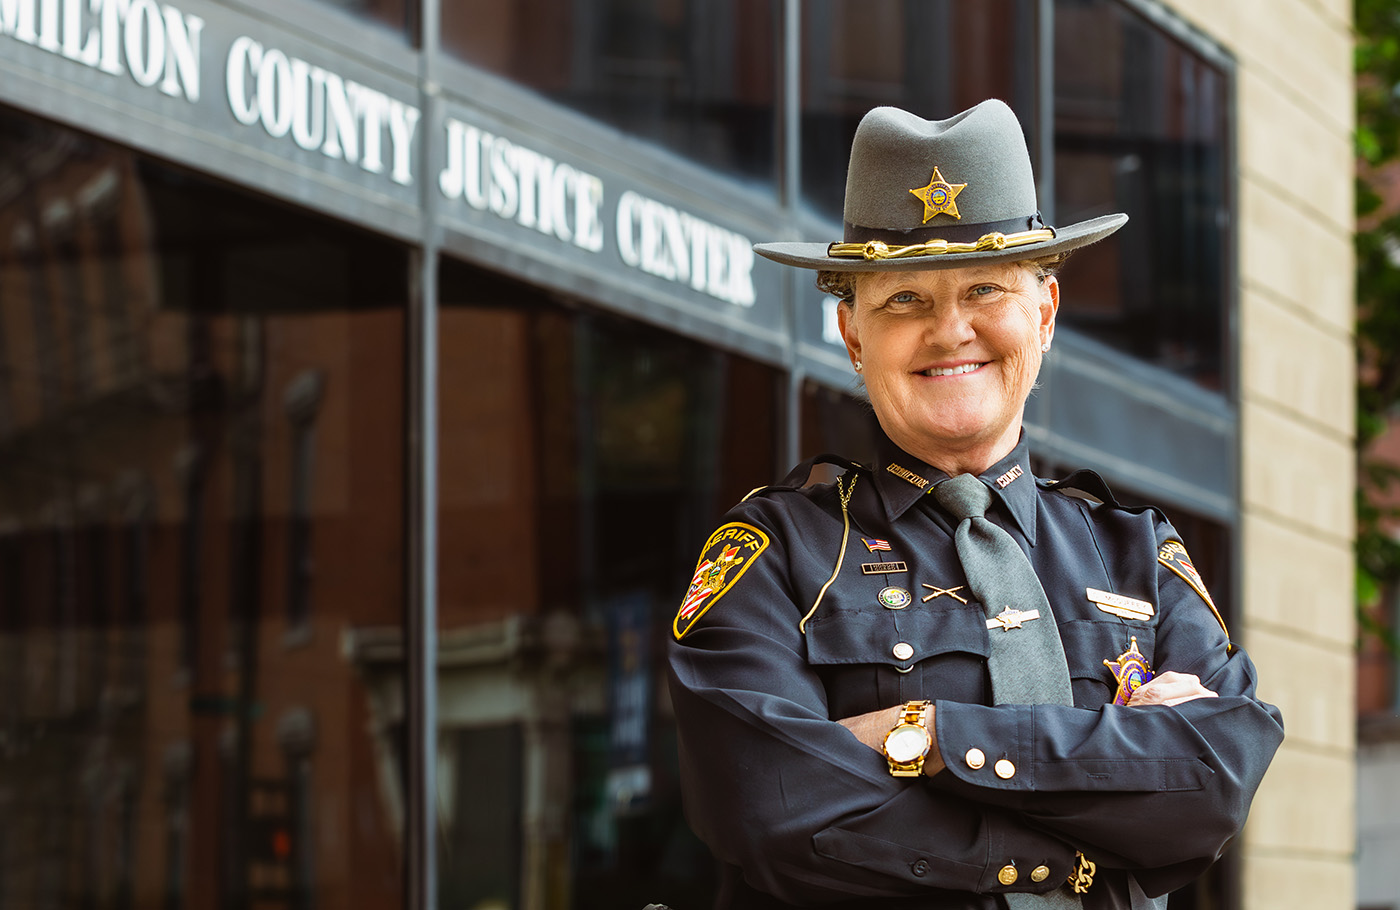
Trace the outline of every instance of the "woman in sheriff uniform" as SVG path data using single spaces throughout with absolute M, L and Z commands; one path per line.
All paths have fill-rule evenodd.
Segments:
M 842 299 L 839 326 L 884 434 L 875 464 L 850 464 L 833 484 L 804 486 L 811 463 L 735 507 L 705 544 L 673 628 L 669 660 L 688 819 L 724 866 L 721 907 L 1066 908 L 1163 908 L 1166 893 L 1198 877 L 1241 829 L 1254 793 L 1283 736 L 1280 713 L 1256 697 L 1254 665 L 1233 645 L 1177 533 L 1157 510 L 1120 508 L 1098 478 L 1084 472 L 1056 485 L 1032 477 L 1022 431 L 1023 408 L 1053 337 L 1060 290 L 1054 272 L 1068 250 L 1102 239 L 1128 220 L 1116 214 L 1057 229 L 1041 224 L 1025 140 L 1010 108 L 990 100 L 945 121 L 927 121 L 895 108 L 874 109 L 862 120 L 853 143 L 846 192 L 844 243 L 760 243 L 757 252 L 781 263 L 818 270 L 818 285 Z

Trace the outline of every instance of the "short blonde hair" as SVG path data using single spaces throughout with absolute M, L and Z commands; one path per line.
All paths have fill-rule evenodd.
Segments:
M 851 306 L 854 302 L 859 272 L 846 271 L 818 270 L 816 277 L 816 287 L 822 292 L 837 298 Z M 1012 264 L 1027 268 L 1041 281 L 1058 273 L 1070 255 L 1069 250 L 1047 256 L 1022 260 Z

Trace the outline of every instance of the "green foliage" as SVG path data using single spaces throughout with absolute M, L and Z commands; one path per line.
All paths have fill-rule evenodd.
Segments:
M 1358 162 L 1356 197 L 1358 228 L 1355 240 L 1357 259 L 1356 283 L 1358 374 L 1357 420 L 1358 486 L 1357 493 L 1356 594 L 1362 634 L 1376 635 L 1400 655 L 1394 635 L 1370 613 L 1384 590 L 1400 584 L 1400 548 L 1391 531 L 1400 528 L 1400 508 L 1390 504 L 1400 476 L 1400 467 L 1370 455 L 1369 448 L 1400 412 L 1400 0 L 1354 0 L 1356 96 L 1355 150 Z

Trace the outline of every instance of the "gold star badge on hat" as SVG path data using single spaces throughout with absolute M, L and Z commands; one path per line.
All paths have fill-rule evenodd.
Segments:
M 930 219 L 939 214 L 948 214 L 960 220 L 961 216 L 955 201 L 957 196 L 968 184 L 950 184 L 943 177 L 937 167 L 935 167 L 930 182 L 926 186 L 908 190 L 924 203 L 923 223 L 927 223 Z

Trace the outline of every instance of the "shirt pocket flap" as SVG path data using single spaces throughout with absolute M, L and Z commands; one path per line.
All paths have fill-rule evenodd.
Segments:
M 816 616 L 807 623 L 806 634 L 809 663 L 814 665 L 883 664 L 903 669 L 934 655 L 961 652 L 985 658 L 989 652 L 984 613 L 980 605 L 974 602 L 952 608 L 923 609 L 916 603 L 905 610 L 868 609 L 834 611 Z

